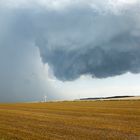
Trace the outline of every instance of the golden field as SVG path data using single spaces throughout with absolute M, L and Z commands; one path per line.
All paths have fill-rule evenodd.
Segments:
M 35 103 L 28 103 L 6 104 L 0 104 L 0 140 L 140 140 L 140 100 L 134 101 L 136 100 L 131 100 L 127 101 L 84 101 L 62 102 Z

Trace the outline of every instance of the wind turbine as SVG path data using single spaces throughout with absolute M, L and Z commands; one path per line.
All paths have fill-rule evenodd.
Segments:
M 47 102 L 47 96 L 45 94 L 44 98 L 44 102 Z

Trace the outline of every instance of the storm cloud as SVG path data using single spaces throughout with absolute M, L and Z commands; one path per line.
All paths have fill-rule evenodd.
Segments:
M 0 27 L 3 31 L 1 38 L 1 44 L 8 46 L 15 46 L 20 47 L 19 43 L 27 47 L 26 43 L 31 44 L 39 49 L 41 58 L 44 64 L 48 64 L 56 78 L 63 81 L 74 80 L 78 78 L 82 75 L 90 75 L 97 78 L 104 78 L 123 74 L 127 72 L 138 73 L 140 72 L 140 5 L 140 1 L 134 0 L 133 2 L 124 0 L 104 0 L 106 1 L 98 0 L 86 0 L 88 1 L 78 0 L 74 2 L 69 0 L 63 1 L 64 0 L 56 1 L 52 0 L 40 1 L 35 1 L 31 0 L 29 1 L 23 0 L 19 2 L 13 0 L 13 2 L 9 1 L 5 2 L 2 0 L 1 17 L 0 21 L 6 20 Z M 11 32 L 10 40 L 14 43 L 6 45 L 8 39 L 4 40 L 2 38 Z M 17 39 L 19 44 L 17 44 Z
M 37 46 L 39 47 L 41 56 L 44 63 L 48 63 L 55 75 L 58 79 L 63 81 L 68 80 L 73 80 L 78 78 L 82 75 L 90 75 L 97 78 L 104 78 L 123 74 L 127 72 L 136 73 L 140 73 L 140 17 L 139 2 L 135 0 L 133 4 L 126 1 L 123 2 L 119 1 L 106 1 L 107 3 L 102 2 L 98 2 L 94 0 L 92 6 L 84 3 L 80 5 L 72 4 L 62 10 L 58 9 L 53 9 L 45 14 L 38 19 L 41 30 L 39 32 L 39 37 L 37 37 L 35 41 Z

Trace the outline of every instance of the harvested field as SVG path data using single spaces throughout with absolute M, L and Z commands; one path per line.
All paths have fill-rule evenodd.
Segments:
M 114 140 L 140 140 L 140 100 L 133 100 L 125 101 L 84 101 L 62 102 L 36 103 L 31 103 L 9 104 L 0 104 L 0 140 L 101 140 L 107 140 L 105 139 Z

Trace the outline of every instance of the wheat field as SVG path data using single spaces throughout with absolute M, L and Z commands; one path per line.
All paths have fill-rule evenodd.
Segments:
M 27 103 L 5 104 L 0 104 L 0 140 L 140 140 L 140 100 L 136 101 L 132 100 L 130 101 L 82 101 L 60 102 L 36 103 Z

